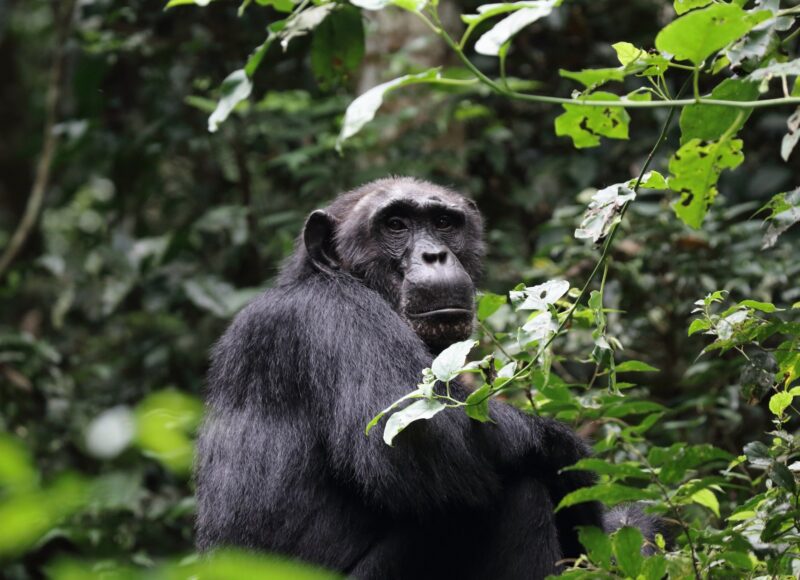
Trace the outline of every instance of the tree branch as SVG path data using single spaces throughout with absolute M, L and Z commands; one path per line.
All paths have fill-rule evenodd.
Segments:
M 49 183 L 53 159 L 56 150 L 57 140 L 54 130 L 57 120 L 65 56 L 65 44 L 72 25 L 75 0 L 68 0 L 62 4 L 60 13 L 55 7 L 56 31 L 56 45 L 49 77 L 45 107 L 45 122 L 43 130 L 43 145 L 36 169 L 33 183 L 24 214 L 0 258 L 0 280 L 2 278 L 27 241 L 38 219 Z

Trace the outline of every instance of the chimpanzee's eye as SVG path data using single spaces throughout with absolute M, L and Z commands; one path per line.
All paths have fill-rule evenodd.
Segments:
M 405 223 L 401 218 L 397 217 L 390 217 L 386 222 L 386 226 L 393 231 L 402 231 L 408 228 Z
M 442 230 L 446 230 L 450 229 L 453 225 L 453 220 L 448 215 L 442 214 L 435 218 L 435 224 L 436 228 Z

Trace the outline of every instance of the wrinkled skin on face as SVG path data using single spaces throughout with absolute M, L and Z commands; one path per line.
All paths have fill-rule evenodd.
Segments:
M 315 268 L 323 271 L 344 270 L 381 294 L 408 323 L 433 352 L 438 352 L 454 342 L 468 338 L 473 330 L 475 279 L 479 276 L 484 249 L 481 218 L 474 203 L 454 191 L 422 181 L 408 178 L 390 178 L 371 183 L 341 196 L 326 209 L 316 211 L 309 216 L 304 232 L 304 244 Z

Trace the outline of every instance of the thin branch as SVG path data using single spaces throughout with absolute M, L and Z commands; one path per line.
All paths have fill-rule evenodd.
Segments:
M 454 40 L 442 26 L 437 14 L 432 10 L 431 14 L 433 22 L 422 13 L 414 12 L 418 17 L 454 51 L 462 62 L 477 78 L 480 82 L 499 94 L 513 99 L 530 102 L 570 105 L 578 105 L 592 107 L 613 107 L 629 109 L 647 109 L 683 107 L 700 104 L 724 106 L 733 108 L 746 109 L 770 107 L 782 105 L 800 105 L 800 97 L 788 97 L 768 99 L 753 101 L 739 101 L 705 98 L 697 96 L 690 99 L 683 99 L 648 101 L 636 101 L 623 98 L 613 101 L 591 100 L 584 98 L 567 98 L 517 92 L 506 87 L 490 78 L 477 67 L 465 54 L 462 45 Z
M 62 11 L 56 13 L 56 45 L 49 77 L 45 107 L 45 123 L 43 129 L 43 147 L 37 164 L 33 183 L 24 214 L 0 258 L 0 280 L 2 278 L 27 241 L 37 222 L 48 186 L 57 143 L 57 136 L 54 131 L 57 120 L 65 56 L 65 45 L 72 23 L 75 0 L 69 0 L 62 5 Z

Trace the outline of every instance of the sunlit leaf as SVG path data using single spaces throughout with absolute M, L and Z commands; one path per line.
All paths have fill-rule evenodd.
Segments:
M 708 489 L 701 489 L 691 495 L 691 501 L 709 509 L 718 517 L 720 517 L 719 502 L 712 490 Z
M 782 417 L 785 410 L 793 402 L 793 396 L 788 392 L 780 392 L 773 395 L 770 399 L 769 404 L 769 408 L 772 413 L 779 417 Z
M 440 353 L 434 360 L 430 368 L 437 379 L 444 382 L 448 382 L 457 376 L 461 371 L 465 364 L 467 355 L 477 343 L 477 341 L 471 340 L 465 340 L 451 345 Z
M 594 194 L 583 216 L 580 226 L 576 229 L 574 234 L 577 239 L 590 239 L 596 244 L 610 233 L 611 229 L 619 220 L 619 216 L 625 204 L 635 199 L 636 195 L 632 189 L 625 184 L 616 184 L 607 187 Z
M 610 81 L 623 81 L 625 77 L 624 69 L 618 68 L 604 68 L 600 69 L 586 69 L 575 72 L 568 71 L 561 69 L 558 71 L 560 76 L 574 80 L 582 84 L 587 88 L 594 88 Z
M 392 414 L 388 420 L 384 429 L 383 439 L 386 444 L 391 446 L 395 437 L 411 424 L 416 421 L 429 419 L 446 408 L 445 404 L 436 399 L 432 399 L 424 398 L 413 403 L 403 409 Z
M 223 82 L 220 88 L 221 96 L 214 111 L 208 119 L 208 131 L 213 133 L 216 132 L 220 124 L 225 121 L 236 106 L 249 97 L 252 91 L 252 84 L 244 69 L 240 69 L 230 74 Z
M 681 147 L 671 158 L 669 164 L 671 175 L 668 181 L 669 188 L 680 194 L 680 199 L 673 203 L 672 207 L 679 218 L 689 226 L 696 229 L 700 227 L 705 216 L 718 192 L 716 185 L 722 170 L 738 167 L 744 159 L 742 152 L 742 141 L 737 139 L 728 139 L 706 143 L 698 139 L 692 139 Z
M 674 0 L 674 7 L 677 14 L 681 15 L 693 9 L 700 8 L 712 3 L 715 0 Z
M 564 296 L 568 292 L 570 287 L 569 282 L 562 280 L 552 280 L 542 284 L 530 287 L 526 287 L 522 292 L 525 298 L 523 302 L 516 308 L 519 310 L 531 310 L 542 311 L 547 310 L 549 305 L 554 304 Z
M 556 118 L 555 123 L 556 136 L 570 136 L 576 148 L 593 147 L 599 145 L 601 137 L 617 139 L 628 139 L 628 126 L 630 118 L 625 109 L 620 107 L 600 107 L 575 104 L 563 104 L 565 112 Z M 611 93 L 599 91 L 586 96 L 581 96 L 581 100 L 617 101 L 619 97 Z
M 491 56 L 498 56 L 503 45 L 521 30 L 534 22 L 549 15 L 554 7 L 560 4 L 560 0 L 541 0 L 537 2 L 527 2 L 532 6 L 521 8 L 503 19 L 487 32 L 482 35 L 475 44 L 475 51 L 480 54 Z
M 772 16 L 768 11 L 753 13 L 746 12 L 736 4 L 724 4 L 720 3 L 687 13 L 670 23 L 658 33 L 655 43 L 658 50 L 671 54 L 678 60 L 688 60 L 699 65 L 708 57 L 745 34 L 760 22 Z
M 385 95 L 389 92 L 402 86 L 429 81 L 440 77 L 437 68 L 422 73 L 404 76 L 374 87 L 358 97 L 348 106 L 340 133 L 337 139 L 336 146 L 339 151 L 343 143 L 361 130 L 367 123 L 371 121 L 382 104 Z

